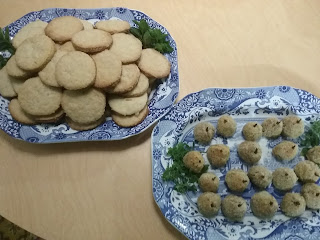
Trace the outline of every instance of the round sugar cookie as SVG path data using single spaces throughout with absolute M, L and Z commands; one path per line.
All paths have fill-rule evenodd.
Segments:
M 113 43 L 111 47 L 110 46 L 110 51 L 117 55 L 122 62 L 123 63 L 129 63 L 137 61 L 140 57 L 142 49 L 142 45 L 141 41 L 132 35 L 130 34 L 121 33 L 117 33 L 112 35 Z
M 23 41 L 31 37 L 38 35 L 45 35 L 45 31 L 44 30 L 47 25 L 47 23 L 40 20 L 35 20 L 37 21 L 31 22 L 29 23 L 19 30 L 19 32 L 13 37 L 12 41 L 12 45 L 17 49 Z
M 60 106 L 62 93 L 60 89 L 51 87 L 46 85 L 41 81 L 39 77 L 29 79 L 24 83 L 19 91 L 18 99 L 21 107 L 26 113 L 33 115 L 40 116 L 52 114 L 58 110 Z
M 148 90 L 149 86 L 149 81 L 147 77 L 143 74 L 141 73 L 137 84 L 132 90 L 128 92 L 123 94 L 123 96 L 128 97 L 135 97 L 143 95 Z
M 147 93 L 146 93 L 142 95 L 142 96 L 130 98 L 126 98 L 118 96 L 111 96 L 108 98 L 108 102 L 111 109 L 116 112 L 124 116 L 132 115 L 139 112 L 144 108 L 147 103 L 148 98 Z
M 64 17 L 59 17 L 54 19 L 46 26 L 45 30 L 45 34 L 51 38 L 53 40 L 57 42 L 65 42 L 71 40 L 72 36 L 76 33 L 82 30 L 83 30 L 84 27 L 82 23 L 78 18 L 71 16 L 62 16 Z
M 93 53 L 102 51 L 109 47 L 112 43 L 112 39 L 111 35 L 107 32 L 100 30 L 96 29 L 92 29 L 90 30 L 83 30 L 73 35 L 72 40 L 71 40 L 75 48 L 75 49 L 88 53 Z
M 36 123 L 32 117 L 32 116 L 24 112 L 20 105 L 18 100 L 15 98 L 16 99 L 12 99 L 9 104 L 9 111 L 12 117 L 17 121 L 21 123 L 29 125 L 36 124 Z
M 106 50 L 91 56 L 93 59 L 96 65 L 96 79 L 94 85 L 95 87 L 100 88 L 104 88 L 112 86 L 118 83 L 120 79 L 122 68 L 122 64 L 118 57 L 114 54 L 108 50 Z
M 117 33 L 121 33 L 128 32 L 130 28 L 130 26 L 129 22 L 121 20 L 103 20 L 105 21 L 100 21 L 95 24 L 96 29 L 100 29 L 110 33 L 111 34 Z
M 122 65 L 122 70 L 120 80 L 118 84 L 114 87 L 106 90 L 107 92 L 112 93 L 125 93 L 131 91 L 137 84 L 139 79 L 140 73 L 140 71 L 136 64 L 130 64 L 126 65 Z
M 18 67 L 16 61 L 16 57 L 14 54 L 8 61 L 6 65 L 8 75 L 12 77 L 21 79 L 25 79 L 31 76 L 33 74 L 31 73 L 26 71 Z
M 141 56 L 138 63 L 138 66 L 141 70 L 143 72 L 147 75 L 150 76 L 157 78 L 162 78 L 166 77 L 170 74 L 170 70 L 171 66 L 170 63 L 166 57 L 159 52 L 153 49 L 149 48 L 142 50 Z
M 63 87 L 69 90 L 76 90 L 85 88 L 93 84 L 95 80 L 96 72 L 96 67 L 94 62 L 92 58 L 88 54 L 78 51 L 73 51 L 75 52 L 70 52 L 61 57 L 59 61 L 57 62 L 55 72 L 55 76 L 58 84 Z
M 114 122 L 118 125 L 122 127 L 130 127 L 135 126 L 142 122 L 147 116 L 149 112 L 148 108 L 146 105 L 140 112 L 132 115 L 126 116 L 121 115 L 114 112 L 112 112 L 111 116 Z
M 52 58 L 55 52 L 55 43 L 48 37 L 44 35 L 39 35 L 27 39 L 19 46 L 16 52 L 16 62 L 18 67 L 26 71 L 37 72 L 41 70 Z
M 62 101 L 61 105 L 67 116 L 75 122 L 82 124 L 87 124 L 92 123 L 96 121 L 102 117 L 105 111 L 106 103 L 106 98 L 104 93 L 99 90 L 92 88 L 87 89 L 75 91 L 65 90 L 62 97 Z
M 50 62 L 46 65 L 44 69 L 41 70 L 38 74 L 42 82 L 46 84 L 47 85 L 55 87 L 60 87 L 56 79 L 55 72 L 56 65 L 60 58 L 66 54 L 67 52 L 59 50 L 58 50 L 53 57 Z
M 0 71 L 0 93 L 3 97 L 12 98 L 10 97 L 15 97 L 17 96 L 16 92 L 15 92 L 13 87 L 11 81 L 12 78 L 8 75 L 6 68 L 6 66 L 4 66 Z

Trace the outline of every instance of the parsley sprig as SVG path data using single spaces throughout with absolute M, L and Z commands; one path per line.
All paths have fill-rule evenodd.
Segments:
M 173 148 L 169 148 L 168 154 L 173 160 L 173 164 L 164 171 L 162 178 L 165 181 L 171 181 L 175 183 L 174 189 L 180 193 L 184 193 L 188 191 L 197 191 L 196 183 L 201 175 L 208 170 L 208 165 L 205 165 L 200 173 L 196 173 L 192 172 L 187 168 L 185 166 L 183 162 L 183 156 L 193 149 L 185 143 L 177 143 Z
M 11 43 L 11 40 L 9 34 L 9 29 L 8 27 L 4 29 L 4 32 L 0 27 L 0 51 L 3 52 L 8 51 L 12 56 L 15 52 L 15 49 Z M 3 57 L 5 56 L 0 55 L 0 69 L 2 69 L 6 64 L 10 57 L 8 58 Z
M 312 123 L 311 124 L 310 129 L 306 132 L 305 133 L 300 144 L 301 147 L 303 148 L 301 152 L 301 155 L 305 156 L 308 150 L 315 146 L 318 146 L 320 143 L 320 121 L 316 121 Z
M 133 22 L 138 26 L 137 28 L 133 27 L 130 28 L 130 33 L 134 35 L 136 37 L 142 42 L 143 48 L 153 48 L 163 54 L 164 53 L 171 53 L 173 50 L 168 41 L 166 41 L 167 34 L 162 33 L 161 30 L 157 29 L 151 29 L 148 24 L 143 18 L 140 22 L 134 20 Z

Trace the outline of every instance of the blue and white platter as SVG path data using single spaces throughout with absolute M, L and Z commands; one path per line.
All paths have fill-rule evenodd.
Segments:
M 304 119 L 307 130 L 311 122 L 319 119 L 320 107 L 320 99 L 308 92 L 287 86 L 278 86 L 274 87 L 226 89 L 212 88 L 190 94 L 185 97 L 173 107 L 169 113 L 162 117 L 153 130 L 151 143 L 152 151 L 152 175 L 153 195 L 156 202 L 164 216 L 168 221 L 188 238 L 196 240 L 224 240 L 229 239 L 244 240 L 253 239 L 320 240 L 320 210 L 314 211 L 306 210 L 302 216 L 291 219 L 283 215 L 279 209 L 274 217 L 267 221 L 256 218 L 251 212 L 249 202 L 255 191 L 251 184 L 241 196 L 247 201 L 247 212 L 242 222 L 238 223 L 231 222 L 224 218 L 220 211 L 216 217 L 209 219 L 205 218 L 198 212 L 196 202 L 201 192 L 189 192 L 185 194 L 180 194 L 173 189 L 173 182 L 162 182 L 162 175 L 165 169 L 173 162 L 167 154 L 168 149 L 179 142 L 184 142 L 191 146 L 194 140 L 193 133 L 194 126 L 202 121 L 209 121 L 216 127 L 218 117 L 226 113 L 231 115 L 237 121 L 237 131 L 233 138 L 227 139 L 215 136 L 211 143 L 205 146 L 196 144 L 194 148 L 202 153 L 208 165 L 205 153 L 210 144 L 222 143 L 230 146 L 230 158 L 225 168 L 213 170 L 210 166 L 208 171 L 214 172 L 220 179 L 219 193 L 223 199 L 229 193 L 224 182 L 226 172 L 231 169 L 238 168 L 248 171 L 248 167 L 241 162 L 237 154 L 237 145 L 244 140 L 241 133 L 242 128 L 246 122 L 251 121 L 261 122 L 268 117 L 275 116 L 280 119 L 287 115 L 294 114 Z M 303 158 L 299 155 L 292 161 L 288 163 L 280 163 L 273 158 L 271 152 L 273 147 L 283 140 L 279 137 L 278 139 L 270 140 L 263 138 L 259 141 L 263 154 L 259 164 L 264 165 L 272 171 L 281 166 L 293 167 Z M 276 198 L 279 204 L 284 194 L 278 191 L 272 185 L 265 189 Z M 293 192 L 300 192 L 301 186 L 298 182 L 294 188 Z
M 109 19 L 120 19 L 128 21 L 134 27 L 133 19 L 138 21 L 145 19 L 151 28 L 159 28 L 163 33 L 168 34 L 167 39 L 174 50 L 169 54 L 165 54 L 171 64 L 171 71 L 169 76 L 165 79 L 160 80 L 158 85 L 151 93 L 149 99 L 149 113 L 142 123 L 134 127 L 128 128 L 120 127 L 111 120 L 111 118 L 107 118 L 105 122 L 95 129 L 86 131 L 76 131 L 72 129 L 65 123 L 57 125 L 47 124 L 28 126 L 19 123 L 12 118 L 9 112 L 8 107 L 9 101 L 0 95 L 0 128 L 9 135 L 17 139 L 35 143 L 55 143 L 66 142 L 89 141 L 98 141 L 121 140 L 140 133 L 144 131 L 170 110 L 178 95 L 179 89 L 179 80 L 176 43 L 166 28 L 161 25 L 142 12 L 120 7 L 115 8 L 87 9 L 73 9 L 53 8 L 29 13 L 7 26 L 12 37 L 24 26 L 29 23 L 38 19 L 48 22 L 55 18 L 62 16 L 74 16 L 94 23 L 97 21 Z

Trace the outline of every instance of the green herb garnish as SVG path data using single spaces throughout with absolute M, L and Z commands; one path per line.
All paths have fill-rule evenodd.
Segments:
M 168 154 L 173 160 L 173 164 L 164 171 L 162 178 L 165 181 L 171 181 L 175 183 L 174 189 L 180 193 L 184 193 L 188 191 L 196 191 L 197 189 L 196 184 L 195 184 L 198 180 L 202 173 L 207 172 L 208 168 L 208 165 L 205 165 L 200 173 L 196 173 L 192 172 L 187 168 L 185 166 L 183 162 L 183 156 L 193 149 L 185 143 L 177 143 L 173 148 L 169 148 Z
M 163 54 L 164 53 L 171 53 L 173 50 L 168 41 L 165 40 L 167 36 L 168 35 L 163 33 L 158 29 L 151 29 L 145 20 L 144 19 L 139 22 L 134 20 L 133 21 L 138 27 L 139 28 L 131 27 L 130 29 L 130 33 L 134 35 L 136 37 L 142 42 L 143 48 L 153 48 Z
M 306 132 L 305 133 L 300 144 L 300 145 L 303 149 L 302 148 L 301 154 L 302 156 L 306 156 L 307 151 L 312 148 L 312 147 L 317 146 L 320 144 L 320 121 L 316 121 L 312 123 L 311 124 L 310 129 Z
M 0 51 L 4 52 L 7 51 L 12 55 L 15 53 L 15 49 L 11 43 L 11 40 L 9 34 L 9 29 L 8 27 L 4 29 L 4 32 L 0 27 Z M 10 57 L 8 58 L 6 58 L 1 55 L 0 56 L 0 69 L 2 69 L 6 64 Z

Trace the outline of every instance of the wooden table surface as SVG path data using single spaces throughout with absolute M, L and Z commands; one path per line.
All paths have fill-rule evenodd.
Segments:
M 140 135 L 122 141 L 57 144 L 53 145 L 34 145 L 14 140 L 0 131 L 0 214 L 36 235 L 49 240 L 86 239 L 184 239 L 184 237 L 167 222 L 154 202 L 152 194 L 151 177 L 150 140 L 151 129 Z M 289 85 L 307 90 L 320 97 L 320 1 L 292 0 L 228 0 L 224 1 L 198 0 L 125 1 L 81 0 L 59 0 L 55 1 L 45 0 L 0 0 L 0 26 L 5 26 L 29 12 L 51 7 L 92 8 L 121 6 L 141 10 L 166 27 L 177 42 L 180 79 L 180 87 L 179 99 L 190 93 L 209 87 L 245 87 L 279 85 Z

